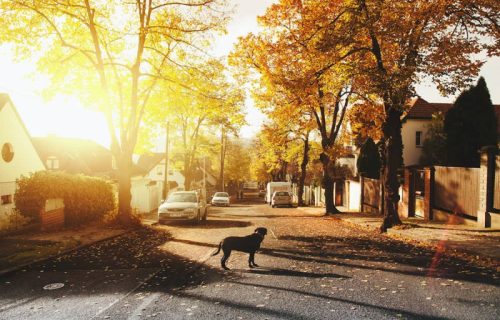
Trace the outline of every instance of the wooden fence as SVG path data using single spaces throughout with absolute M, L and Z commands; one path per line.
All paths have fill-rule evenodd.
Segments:
M 362 195 L 362 200 L 361 207 L 367 206 L 377 210 L 379 209 L 380 201 L 380 181 L 376 179 L 364 178 L 363 176 L 362 191 L 361 189 Z
M 479 180 L 480 168 L 447 167 L 435 166 L 434 202 L 434 207 L 453 213 L 465 214 L 469 216 L 476 217 L 479 209 Z

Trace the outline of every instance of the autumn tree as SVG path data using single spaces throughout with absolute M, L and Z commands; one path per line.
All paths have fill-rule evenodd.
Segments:
M 402 166 L 401 117 L 406 107 L 406 103 L 415 93 L 415 86 L 422 77 L 429 77 L 435 82 L 442 93 L 452 93 L 468 84 L 476 76 L 483 62 L 476 54 L 481 51 L 490 56 L 498 55 L 500 47 L 499 42 L 499 9 L 497 1 L 491 0 L 470 1 L 466 0 L 440 0 L 430 1 L 424 0 L 404 1 L 353 0 L 338 3 L 336 19 L 323 30 L 323 38 L 318 47 L 322 51 L 336 55 L 339 50 L 343 50 L 349 58 L 349 63 L 354 63 L 364 86 L 364 91 L 377 94 L 384 109 L 384 122 L 382 126 L 382 168 L 381 177 L 383 181 L 384 199 L 384 218 L 381 231 L 401 222 L 398 215 L 399 188 L 398 171 Z M 317 6 L 318 13 L 324 14 L 323 0 L 307 2 Z M 333 23 L 341 19 L 342 23 Z
M 169 90 L 176 93 L 163 102 L 165 107 L 157 112 L 152 118 L 153 122 L 169 121 L 173 129 L 172 140 L 178 142 L 173 144 L 174 151 L 183 155 L 183 171 L 186 189 L 190 190 L 201 159 L 210 157 L 210 151 L 215 151 L 214 138 L 211 132 L 218 131 L 221 125 L 228 131 L 236 133 L 244 122 L 244 116 L 242 112 L 244 100 L 243 92 L 228 80 L 224 73 L 225 67 L 220 61 L 210 60 L 201 65 L 189 67 L 189 72 L 184 72 L 182 76 L 177 76 L 181 79 L 179 84 L 171 84 Z
M 226 160 L 225 177 L 224 179 L 233 184 L 239 185 L 245 181 L 249 181 L 253 180 L 253 177 L 251 171 L 252 156 L 251 145 L 237 138 L 230 139 L 228 138 L 225 145 L 226 153 Z
M 333 202 L 333 179 L 329 173 L 333 164 L 332 151 L 340 132 L 348 105 L 351 100 L 355 81 L 351 67 L 348 63 L 337 63 L 346 54 L 343 50 L 325 53 L 316 49 L 321 31 L 334 19 L 336 14 L 333 9 L 338 1 L 317 2 L 318 9 L 308 2 L 292 0 L 283 0 L 268 9 L 265 15 L 259 18 L 263 31 L 257 35 L 251 34 L 241 39 L 231 57 L 233 63 L 243 69 L 256 71 L 260 75 L 257 79 L 258 86 L 265 88 L 271 92 L 295 92 L 295 107 L 303 114 L 310 114 L 320 135 L 322 150 L 320 157 L 324 174 L 322 184 L 325 190 L 326 214 L 339 212 Z
M 163 88 L 176 81 L 176 75 L 183 72 L 178 63 L 202 52 L 203 44 L 211 32 L 223 30 L 226 18 L 223 0 L 184 0 L 180 1 L 142 0 L 127 2 L 45 0 L 41 1 L 11 0 L 0 3 L 2 34 L 0 40 L 14 44 L 20 60 L 34 58 L 38 60 L 39 71 L 50 76 L 51 85 L 47 92 L 52 95 L 63 93 L 79 96 L 84 103 L 103 112 L 106 118 L 111 139 L 111 150 L 116 160 L 119 176 L 119 218 L 122 223 L 128 224 L 130 220 L 131 181 L 132 155 L 136 146 L 143 118 L 146 114 L 155 112 L 163 106 L 151 103 L 165 99 L 169 94 Z

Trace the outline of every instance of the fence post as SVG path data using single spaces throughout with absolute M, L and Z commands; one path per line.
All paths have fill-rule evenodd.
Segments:
M 495 165 L 497 149 L 497 146 L 486 146 L 480 149 L 480 161 L 479 184 L 479 209 L 477 215 L 478 226 L 485 228 L 491 227 L 491 217 L 490 212 L 492 211 L 493 205 L 495 170 Z
M 408 170 L 408 174 L 407 178 L 409 178 L 404 182 L 408 181 L 407 187 L 408 203 L 408 217 L 414 217 L 415 215 L 416 196 L 415 193 L 415 169 L 413 168 L 405 168 L 405 170 Z
M 424 170 L 424 220 L 433 220 L 433 213 L 432 209 L 434 204 L 434 171 L 435 171 L 433 167 L 425 167 Z
M 404 218 L 408 218 L 410 215 L 410 205 L 409 207 L 410 200 L 409 202 L 410 196 L 410 188 L 411 172 L 409 168 L 405 168 L 404 171 L 404 180 L 403 185 L 402 200 L 402 204 L 403 208 L 401 216 Z
M 378 179 L 379 187 L 379 201 L 378 214 L 380 214 L 384 215 L 385 207 L 385 199 L 384 186 L 384 182 L 382 177 L 380 177 L 379 181 Z

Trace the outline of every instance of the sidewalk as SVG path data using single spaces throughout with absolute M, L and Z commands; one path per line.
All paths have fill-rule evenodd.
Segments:
M 500 268 L 500 229 L 489 229 L 477 228 L 465 225 L 456 225 L 432 221 L 428 222 L 421 219 L 413 218 L 403 221 L 403 226 L 392 228 L 387 231 L 387 236 L 407 241 L 413 241 L 432 246 L 440 249 L 469 255 L 477 259 L 488 260 L 493 264 Z M 330 216 L 372 231 L 378 231 L 382 221 L 382 215 L 349 212 Z M 300 207 L 297 209 L 312 214 L 323 213 L 325 209 L 321 207 Z
M 84 227 L 80 229 L 67 229 L 59 231 L 49 232 L 33 232 L 25 234 L 4 237 L 0 239 L 0 276 L 7 273 L 23 268 L 29 265 L 94 243 L 121 235 L 129 230 L 105 227 L 96 224 Z

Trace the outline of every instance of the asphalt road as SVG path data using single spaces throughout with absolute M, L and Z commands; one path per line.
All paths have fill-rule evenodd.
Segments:
M 263 204 L 242 203 L 226 208 L 210 208 L 209 220 L 205 225 L 178 224 L 159 226 L 134 232 L 0 278 L 0 319 L 305 319 L 500 319 L 500 294 L 497 271 L 479 267 L 467 261 L 449 257 L 441 252 L 397 241 L 347 225 L 335 218 L 316 216 L 294 208 L 272 208 Z M 253 269 L 247 268 L 247 255 L 234 253 L 228 261 L 229 271 L 221 271 L 219 264 L 220 256 L 210 257 L 220 239 L 230 235 L 246 235 L 262 225 L 270 230 L 255 260 L 261 267 Z M 43 287 L 55 283 L 65 285 L 49 291 Z

